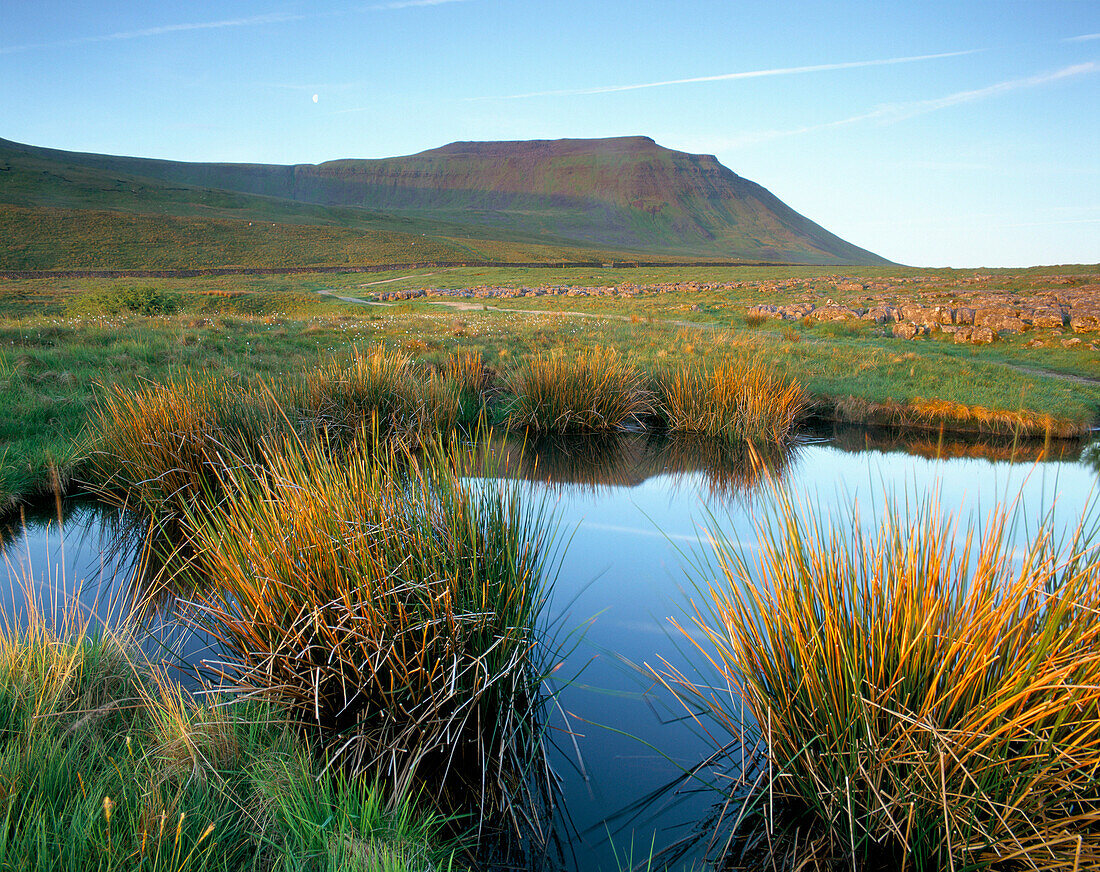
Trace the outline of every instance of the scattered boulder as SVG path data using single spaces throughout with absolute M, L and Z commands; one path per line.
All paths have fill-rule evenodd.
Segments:
M 1021 317 L 1026 321 L 1030 322 L 1031 326 L 1038 328 L 1060 328 L 1064 326 L 1065 320 L 1065 316 L 1062 310 L 1051 308 L 1037 308 L 1025 313 L 1021 313 Z
M 924 328 L 910 321 L 901 321 L 894 323 L 892 329 L 893 337 L 909 340 L 914 339 L 915 337 L 924 333 Z
M 871 321 L 882 324 L 898 320 L 898 309 L 888 306 L 871 306 L 860 318 Z
M 815 308 L 814 304 L 807 302 L 803 302 L 779 307 L 779 312 L 784 319 L 789 320 L 799 320 L 810 314 Z
M 836 305 L 827 305 L 812 310 L 809 314 L 810 319 L 821 321 L 838 321 L 857 320 L 860 316 L 860 312 L 847 307 Z
M 973 327 L 965 326 L 960 326 L 954 333 L 954 343 L 988 344 L 991 343 L 997 338 L 997 334 L 988 326 L 977 326 Z
M 1028 326 L 1022 319 L 1012 316 L 1006 316 L 989 323 L 987 326 L 996 331 L 999 335 L 1004 334 L 1014 334 L 1023 332 L 1027 330 Z

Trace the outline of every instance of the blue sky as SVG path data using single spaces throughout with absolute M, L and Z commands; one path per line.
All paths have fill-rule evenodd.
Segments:
M 917 265 L 990 266 L 1100 261 L 1100 3 L 1095 0 L 983 0 L 979 2 L 721 2 L 714 0 L 379 0 L 372 2 L 246 0 L 161 4 L 96 0 L 0 0 L 0 137 L 64 149 L 180 159 L 287 163 L 408 154 L 460 139 L 514 139 L 648 135 L 667 147 L 714 154 L 732 170 L 765 186 L 794 208 L 841 236 L 896 261 Z

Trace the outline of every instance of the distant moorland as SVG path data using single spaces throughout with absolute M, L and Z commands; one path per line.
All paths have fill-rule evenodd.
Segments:
M 842 240 L 787 206 L 762 187 L 735 174 L 712 157 L 665 149 L 644 136 L 603 140 L 459 143 L 405 157 L 290 166 L 188 163 L 59 151 L 0 140 L 0 236 L 10 241 L 0 252 L 0 270 L 33 270 L 323 266 L 449 262 L 605 262 L 613 260 L 645 260 L 887 265 L 889 261 Z

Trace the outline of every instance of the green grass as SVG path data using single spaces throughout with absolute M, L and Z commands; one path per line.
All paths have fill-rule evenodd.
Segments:
M 267 869 L 285 871 L 353 869 L 377 872 L 452 868 L 455 855 L 442 834 L 442 820 L 373 782 L 349 779 L 326 768 L 274 711 L 261 705 L 192 698 L 143 661 L 131 643 L 114 636 L 93 634 L 71 616 L 59 627 L 51 627 L 40 613 L 32 613 L 23 627 L 6 624 L 0 642 L 0 868 L 68 871 L 89 869 L 150 872 Z
M 752 358 L 781 375 L 797 377 L 819 414 L 906 420 L 930 429 L 997 429 L 1010 435 L 1033 433 L 1078 431 L 1098 418 L 1100 385 L 1069 381 L 1041 371 L 1097 378 L 1097 356 L 1087 347 L 1026 348 L 1026 335 L 980 348 L 936 340 L 902 342 L 869 325 L 850 335 L 829 335 L 819 326 L 769 320 L 747 327 L 743 313 L 762 298 L 779 302 L 801 293 L 794 286 L 826 286 L 819 268 L 698 268 L 508 270 L 504 269 L 424 270 L 405 280 L 372 285 L 407 273 L 119 280 L 61 278 L 3 282 L 0 305 L 0 489 L 5 499 L 29 497 L 50 487 L 52 464 L 64 482 L 84 452 L 80 445 L 101 385 L 165 382 L 200 370 L 214 377 L 275 382 L 361 349 L 384 345 L 442 369 L 455 351 L 481 356 L 483 379 L 498 384 L 518 362 L 533 354 L 571 356 L 592 345 L 616 350 L 632 365 L 649 374 L 668 368 L 718 368 L 732 359 Z M 628 280 L 641 284 L 691 278 L 702 285 L 630 298 L 546 297 L 471 302 L 508 309 L 459 311 L 421 300 L 385 307 L 352 305 L 316 295 L 323 288 L 356 298 L 401 287 L 562 284 L 601 286 Z M 849 270 L 868 281 L 921 276 L 947 292 L 972 276 L 962 271 Z M 993 272 L 983 285 L 1020 291 L 1050 284 L 1051 269 Z M 1058 268 L 1066 281 L 1081 281 L 1090 268 Z M 748 282 L 742 288 L 707 290 L 706 282 Z M 581 319 L 530 310 L 579 311 L 596 317 Z M 462 415 L 473 414 L 472 396 L 467 393 Z M 764 290 L 787 282 L 788 290 Z
M 572 246 L 418 234 L 386 229 L 361 230 L 335 226 L 292 223 L 276 223 L 212 217 L 184 217 L 99 211 L 29 208 L 0 204 L 0 236 L 18 241 L 0 252 L 0 270 L 103 270 L 198 269 L 224 267 L 264 268 L 358 266 L 395 263 L 506 261 L 530 262 L 597 261 L 623 254 Z
M 897 869 L 1100 869 L 1100 611 L 1100 565 L 1084 528 L 1068 541 L 1056 541 L 1049 525 L 1039 526 L 1029 545 L 1017 551 L 1007 540 L 1012 521 L 998 509 L 980 527 L 944 517 L 935 497 L 904 504 L 887 500 L 880 524 L 864 526 L 857 513 L 829 521 L 780 492 L 778 506 L 758 527 L 759 553 L 718 537 L 713 557 L 697 565 L 699 588 L 683 630 L 703 658 L 703 677 L 695 682 L 673 668 L 655 673 L 702 722 L 718 746 L 728 745 L 746 766 L 729 791 L 747 806 L 724 817 L 741 821 L 733 836 L 720 835 L 736 868 Z

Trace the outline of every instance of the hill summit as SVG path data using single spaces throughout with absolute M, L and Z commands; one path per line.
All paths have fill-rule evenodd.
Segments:
M 251 207 L 280 208 L 298 223 L 356 223 L 350 218 L 369 214 L 374 226 L 388 218 L 453 238 L 466 236 L 662 256 L 818 264 L 881 264 L 889 261 L 843 240 L 791 209 L 760 185 L 736 175 L 711 155 L 696 155 L 664 148 L 645 135 L 604 139 L 571 139 L 504 142 L 456 142 L 409 156 L 375 159 L 340 159 L 317 164 L 280 165 L 192 163 L 66 152 L 0 141 L 0 161 L 10 166 L 30 161 L 109 174 L 112 191 L 127 187 L 119 173 L 146 186 L 150 213 L 164 214 L 163 200 L 182 201 L 218 199 L 202 192 L 230 192 L 264 200 Z M 75 186 L 59 205 L 57 174 L 38 169 L 25 180 L 20 199 L 8 199 L 0 186 L 0 200 L 22 205 L 143 211 L 138 201 L 120 205 L 102 191 L 83 205 Z M 35 177 L 52 186 L 49 197 L 35 197 Z M 235 206 L 234 217 L 248 218 L 249 200 Z M 172 196 L 158 197 L 153 183 L 160 183 Z

